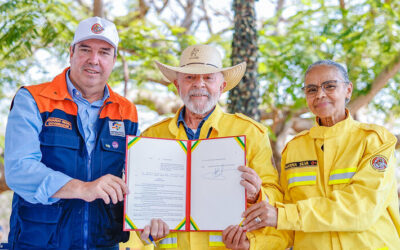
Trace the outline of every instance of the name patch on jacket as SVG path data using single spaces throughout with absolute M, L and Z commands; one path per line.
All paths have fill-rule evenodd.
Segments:
M 110 135 L 114 136 L 118 136 L 125 137 L 125 132 L 124 123 L 121 121 L 109 121 L 109 125 Z
M 68 121 L 60 118 L 52 117 L 50 117 L 46 120 L 45 125 L 47 127 L 58 127 L 67 129 L 72 130 L 72 127 L 71 122 Z
M 318 163 L 317 160 L 309 160 L 305 161 L 295 162 L 287 163 L 285 166 L 285 170 L 293 168 L 310 167 L 317 166 Z

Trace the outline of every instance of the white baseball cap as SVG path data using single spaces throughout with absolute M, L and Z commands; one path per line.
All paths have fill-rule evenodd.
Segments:
M 98 17 L 91 17 L 80 22 L 75 32 L 74 39 L 71 45 L 72 46 L 82 41 L 90 39 L 97 39 L 105 41 L 110 44 L 117 50 L 118 46 L 119 38 L 117 30 L 115 25 L 111 22 L 102 18 Z

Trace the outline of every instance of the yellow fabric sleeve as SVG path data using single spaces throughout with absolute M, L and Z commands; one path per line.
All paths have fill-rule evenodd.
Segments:
M 289 238 L 288 232 L 284 231 L 279 231 L 274 228 L 270 227 L 265 227 L 251 232 L 247 232 L 246 235 L 248 237 L 250 244 L 250 250 L 270 250 L 268 249 L 275 250 L 286 249 L 288 246 L 288 236 Z
M 258 201 L 265 200 L 268 198 L 270 204 L 274 205 L 276 201 L 281 201 L 283 196 L 282 195 L 282 191 L 279 182 L 278 172 L 272 163 L 272 152 L 269 139 L 267 133 L 264 133 L 261 140 L 251 140 L 253 144 L 246 147 L 249 149 L 248 156 L 249 161 L 248 166 L 255 170 L 261 178 L 262 182 L 262 187 L 260 191 L 260 195 Z
M 286 149 L 281 156 L 281 168 L 280 183 L 283 190 L 283 202 L 276 202 L 275 206 L 278 208 L 278 212 L 277 229 L 280 230 L 296 230 L 297 226 L 291 225 L 299 222 L 299 215 L 297 212 L 297 208 L 295 204 L 287 204 L 288 210 L 282 203 L 290 203 L 290 197 L 288 197 L 287 183 L 287 179 L 285 170 L 286 156 Z M 288 246 L 293 246 L 294 240 L 294 231 L 286 231 L 286 235 L 288 236 Z M 292 218 L 288 218 L 286 211 L 292 216 Z
M 151 244 L 145 243 L 141 241 L 140 236 L 139 237 L 140 232 L 132 231 L 131 230 L 129 241 L 122 243 L 119 244 L 119 248 L 122 250 L 124 250 L 128 248 L 131 250 L 153 250 L 154 248 L 155 247 Z
M 300 230 L 306 232 L 345 231 L 364 231 L 376 222 L 387 205 L 389 195 L 395 182 L 394 181 L 394 155 L 395 140 L 389 140 L 383 143 L 378 136 L 368 138 L 368 146 L 362 159 L 360 159 L 357 171 L 349 183 L 344 188 L 333 191 L 329 197 L 314 197 L 299 201 L 294 204 L 288 204 L 278 203 L 278 229 L 291 230 Z M 371 160 L 377 155 L 384 156 L 388 161 L 387 169 L 384 171 L 378 171 L 372 167 Z M 281 177 L 281 183 L 285 188 L 287 185 L 284 170 L 285 158 L 282 156 L 282 167 L 283 173 Z M 342 157 L 352 157 L 351 151 Z M 288 190 L 284 190 L 286 194 Z
M 256 149 L 252 152 L 247 152 L 250 154 L 249 159 L 253 159 L 247 164 L 258 173 L 262 181 L 262 185 L 258 199 L 256 203 L 266 200 L 272 205 L 275 205 L 275 202 L 282 201 L 283 196 L 281 186 L 280 188 L 278 174 L 276 169 L 272 162 L 272 152 L 268 136 L 265 132 L 261 140 L 253 140 L 253 142 L 257 144 L 247 147 Z M 278 230 L 272 227 L 265 227 L 251 232 L 247 232 L 247 236 L 250 242 L 250 250 L 279 249 L 284 249 L 288 246 L 289 236 L 288 232 Z

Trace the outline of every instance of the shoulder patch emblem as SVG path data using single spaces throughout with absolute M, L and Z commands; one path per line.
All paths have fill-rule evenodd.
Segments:
M 50 117 L 46 120 L 45 125 L 47 127 L 58 127 L 67 129 L 72 130 L 72 127 L 71 122 L 60 118 L 54 117 Z
M 109 125 L 110 135 L 115 136 L 125 137 L 125 132 L 124 123 L 121 121 L 109 121 Z
M 387 160 L 384 156 L 380 155 L 377 155 L 373 157 L 370 162 L 373 169 L 378 170 L 376 171 L 382 172 L 386 170 L 387 166 Z

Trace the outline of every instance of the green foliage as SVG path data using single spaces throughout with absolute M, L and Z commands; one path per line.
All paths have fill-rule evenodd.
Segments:
M 295 111 L 306 107 L 303 95 L 300 89 L 306 68 L 313 62 L 320 59 L 331 59 L 347 65 L 350 78 L 354 85 L 353 99 L 368 92 L 375 77 L 387 67 L 400 52 L 400 3 L 393 1 L 387 3 L 377 0 L 346 1 L 346 10 L 340 9 L 339 1 L 303 1 L 287 0 L 285 8 L 273 17 L 266 20 L 258 33 L 258 46 L 259 50 L 258 73 L 263 108 L 268 111 L 279 109 Z M 47 64 L 43 66 L 35 55 L 39 50 L 46 50 L 53 58 L 57 58 L 67 66 L 68 48 L 73 37 L 73 33 L 79 21 L 91 15 L 90 10 L 81 6 L 78 1 L 68 0 L 12 0 L 0 2 L 0 98 L 8 96 L 20 85 L 35 83 L 31 81 L 30 71 L 35 68 L 45 73 Z M 141 17 L 138 9 L 139 1 L 127 1 L 128 15 L 111 18 L 116 24 L 120 35 L 119 56 L 110 80 L 111 85 L 123 84 L 124 77 L 122 57 L 127 61 L 129 72 L 128 88 L 139 87 L 144 83 L 161 80 L 161 76 L 154 64 L 155 59 L 170 65 L 177 65 L 182 49 L 197 42 L 196 38 L 180 26 L 172 25 L 168 17 L 149 15 Z M 399 115 L 400 97 L 398 93 L 400 78 L 398 73 L 373 102 L 371 106 L 388 114 Z M 230 65 L 231 49 L 232 40 L 220 34 L 216 34 L 209 37 L 206 42 L 217 46 L 224 51 L 224 66 Z M 168 89 L 175 90 L 171 84 Z M 48 75 L 49 79 L 54 76 Z
M 89 10 L 83 7 L 76 1 L 70 0 L 66 1 L 58 0 L 13 0 L 0 4 L 1 17 L 0 22 L 0 88 L 0 99 L 5 91 L 15 90 L 19 85 L 34 84 L 32 77 L 26 73 L 34 68 L 41 73 L 47 73 L 46 66 L 35 57 L 35 53 L 40 50 L 45 50 L 54 58 L 59 58 L 67 67 L 68 49 L 73 37 L 74 31 L 79 21 L 90 16 Z M 157 24 L 148 18 L 139 16 L 137 11 L 138 1 L 133 1 L 127 6 L 129 10 L 127 15 L 113 18 L 120 35 L 119 54 L 115 68 L 109 80 L 111 85 L 121 84 L 124 79 L 123 65 L 121 56 L 123 56 L 128 65 L 129 73 L 129 81 L 128 88 L 150 81 L 157 81 L 161 79 L 161 75 L 155 67 L 154 61 L 158 60 L 165 63 L 177 65 L 180 52 L 183 48 L 196 43 L 194 36 L 185 33 L 185 28 L 170 25 L 167 20 L 156 20 Z M 49 78 L 43 80 L 50 80 L 53 76 L 48 76 Z
M 61 1 L 55 0 L 38 0 L 32 1 L 24 0 L 8 1 L 0 5 L 0 11 L 1 15 L 0 24 L 0 80 L 3 88 L 14 88 L 22 84 L 22 82 L 29 82 L 30 77 L 26 72 L 31 68 L 38 65 L 33 57 L 35 51 L 41 48 L 57 50 L 58 56 L 65 54 L 65 47 L 68 47 L 68 41 L 70 41 L 73 33 L 68 25 L 72 19 L 67 5 Z
M 368 93 L 375 78 L 400 55 L 400 1 L 369 0 L 345 1 L 347 9 L 341 9 L 338 1 L 285 0 L 285 7 L 263 23 L 262 28 L 258 30 L 258 80 L 262 102 L 262 108 L 266 111 L 283 111 L 284 115 L 283 122 L 287 122 L 306 106 L 301 88 L 305 71 L 310 64 L 321 59 L 332 59 L 347 66 L 350 79 L 354 85 L 353 99 Z M 49 69 L 47 64 L 37 57 L 38 52 L 46 51 L 53 58 L 57 58 L 63 65 L 68 66 L 68 48 L 73 38 L 74 31 L 79 21 L 92 15 L 90 7 L 82 6 L 81 2 L 93 4 L 93 1 L 57 0 L 0 0 L 0 99 L 10 98 L 20 85 L 39 83 L 31 75 L 37 72 L 46 73 Z M 120 37 L 119 55 L 109 82 L 114 86 L 124 83 L 124 60 L 127 64 L 129 79 L 127 89 L 140 88 L 146 83 L 161 80 L 161 75 L 154 65 L 155 60 L 171 65 L 178 65 L 180 53 L 184 48 L 200 41 L 187 31 L 194 30 L 200 26 L 194 25 L 187 29 L 176 25 L 183 20 L 174 20 L 181 15 L 159 16 L 150 11 L 145 15 L 139 11 L 139 0 L 126 1 L 127 15 L 114 17 L 104 14 L 117 25 Z M 400 115 L 400 74 L 396 74 L 373 100 L 369 106 L 392 120 Z M 214 45 L 223 50 L 223 65 L 229 67 L 232 54 L 243 55 L 243 60 L 257 57 L 244 51 L 251 46 L 239 44 L 240 52 L 232 52 L 232 24 L 226 24 L 227 36 L 223 33 L 203 36 L 208 38 L 205 43 Z M 267 123 L 275 129 L 270 136 L 273 141 L 279 137 L 280 120 L 275 118 Z M 255 80 L 245 86 L 245 90 L 257 89 Z M 154 103 L 144 100 L 135 100 L 154 109 Z M 170 84 L 167 90 L 176 93 L 174 85 Z M 54 74 L 42 74 L 49 80 L 54 77 Z M 7 105 L 2 105 L 0 112 L 5 112 Z M 204 18 L 194 12 L 193 18 Z M 249 13 L 248 20 L 254 18 L 254 13 Z M 142 3 L 149 4 L 157 1 L 143 1 Z M 0 149 L 4 139 L 0 136 Z M 105 5 L 112 5 L 112 0 Z M 240 92 L 233 94 L 240 97 Z M 270 10 L 255 10 L 259 12 Z M 2 104 L 10 102 L 3 100 Z
M 161 75 L 156 68 L 154 61 L 157 60 L 161 62 L 174 65 L 178 65 L 178 60 L 181 48 L 196 43 L 196 41 L 193 36 L 185 34 L 185 29 L 180 27 L 171 26 L 164 21 L 164 29 L 160 29 L 160 27 L 145 19 L 138 19 L 128 22 L 125 19 L 130 17 L 121 17 L 116 20 L 116 23 L 124 23 L 124 26 L 118 25 L 119 34 L 121 41 L 120 46 L 121 55 L 125 57 L 130 69 L 129 73 L 131 81 L 136 85 L 161 79 Z M 122 82 L 123 71 L 122 64 L 118 63 L 114 70 L 111 78 L 111 82 L 118 83 Z
M 263 105 L 268 111 L 274 108 L 283 108 L 294 111 L 306 106 L 305 101 L 300 88 L 303 83 L 304 72 L 311 63 L 322 59 L 331 59 L 348 66 L 350 80 L 354 84 L 353 99 L 368 92 L 375 77 L 400 54 L 400 23 L 399 19 L 400 3 L 393 1 L 389 4 L 384 4 L 377 0 L 365 0 L 361 1 L 346 1 L 346 9 L 342 10 L 339 5 L 339 1 L 331 1 L 330 5 L 321 0 L 318 4 L 313 1 L 302 1 L 295 6 L 296 11 L 287 17 L 283 11 L 285 22 L 281 22 L 277 28 L 278 19 L 274 17 L 265 21 L 263 28 L 259 32 L 259 51 L 260 55 L 258 71 L 263 90 Z M 375 98 L 371 105 L 387 114 L 400 115 L 398 107 L 400 98 L 398 93 L 400 76 L 398 73 L 384 90 L 391 98 Z

